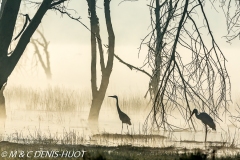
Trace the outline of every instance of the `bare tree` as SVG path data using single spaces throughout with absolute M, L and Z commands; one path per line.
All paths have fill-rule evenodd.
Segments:
M 44 71 L 47 78 L 48 79 L 50 80 L 52 76 L 51 70 L 50 59 L 50 55 L 48 49 L 49 43 L 46 39 L 46 38 L 43 33 L 44 32 L 41 32 L 38 28 L 36 31 L 40 37 L 40 38 L 36 39 L 38 38 L 31 38 L 31 44 L 33 44 L 35 50 L 34 52 L 37 57 L 37 58 L 40 63 L 40 64 Z M 40 51 L 41 47 L 43 50 L 43 52 Z
M 240 1 L 236 0 L 235 1 L 231 0 L 230 1 L 222 0 L 221 3 L 220 7 L 221 7 L 224 13 L 226 19 L 227 31 L 228 32 L 226 36 L 225 37 L 227 40 L 227 42 L 230 42 L 238 37 L 239 37 L 240 40 Z
M 99 31 L 100 31 L 99 19 L 98 19 L 96 11 L 96 0 L 87 0 L 88 5 L 89 9 L 90 22 L 91 26 L 91 58 L 92 56 L 91 63 L 91 78 L 92 98 L 92 102 L 89 115 L 89 121 L 93 121 L 95 122 L 98 120 L 99 114 L 104 97 L 109 83 L 109 79 L 112 71 L 114 56 L 115 41 L 115 37 L 112 25 L 110 13 L 110 0 L 104 0 L 104 6 L 105 18 L 108 35 L 108 58 L 106 63 L 105 65 L 103 46 L 100 35 Z M 97 71 L 96 67 L 97 59 L 97 50 L 99 51 L 100 63 L 101 71 L 102 75 L 99 89 L 98 90 L 97 83 Z
M 1 0 L 0 15 L 0 19 L 1 18 L 3 11 L 3 9 L 7 0 Z
M 21 0 L 6 0 L 4 5 L 1 6 L 0 29 L 0 84 L 1 92 L 0 97 L 1 95 L 0 102 L 1 106 L 0 107 L 0 118 L 5 119 L 6 115 L 4 99 L 4 93 L 3 95 L 4 87 L 6 86 L 8 78 L 14 69 L 23 53 L 33 34 L 39 25 L 43 17 L 49 8 L 50 9 L 55 8 L 61 5 L 65 0 L 53 1 L 55 0 L 43 0 L 42 2 L 38 2 L 39 7 L 33 18 L 29 21 L 30 17 L 26 14 L 25 16 L 26 18 L 26 22 L 23 27 L 23 28 L 19 34 L 14 38 L 13 37 L 14 30 L 16 23 L 19 10 L 21 4 Z M 13 50 L 9 51 L 9 47 L 12 41 L 18 39 L 19 39 L 16 46 Z
M 153 101 L 153 106 L 151 111 L 147 117 L 144 126 L 145 130 L 154 128 L 173 129 L 174 125 L 169 121 L 169 117 L 173 117 L 172 111 L 177 110 L 186 121 L 189 117 L 190 113 L 192 109 L 197 108 L 203 111 L 207 111 L 215 118 L 219 119 L 218 114 L 221 109 L 227 110 L 227 104 L 230 99 L 230 79 L 225 65 L 226 60 L 212 33 L 207 16 L 204 10 L 204 0 L 191 1 L 187 0 L 166 0 L 162 1 L 156 0 L 151 0 L 149 6 L 151 22 L 150 26 L 152 29 L 141 42 L 140 51 L 142 50 L 142 47 L 147 46 L 148 50 L 145 61 L 142 67 L 136 67 L 124 61 L 116 55 L 114 56 L 130 68 L 141 72 L 150 77 L 149 88 L 150 94 Z M 151 75 L 143 69 L 146 66 L 150 67 L 152 71 Z M 203 25 L 197 22 L 204 21 Z M 193 122 L 191 121 L 193 128 L 195 129 Z
M 183 118 L 187 120 L 192 109 L 197 108 L 204 111 L 206 110 L 216 118 L 221 119 L 217 116 L 221 108 L 227 109 L 227 103 L 230 98 L 230 79 L 225 65 L 226 60 L 220 48 L 216 42 L 209 24 L 207 16 L 204 10 L 204 1 L 199 0 L 195 1 L 186 0 L 182 2 L 178 0 L 167 0 L 160 4 L 161 8 L 160 9 L 159 24 L 162 28 L 161 36 L 163 37 L 160 43 L 165 45 L 163 49 L 162 47 L 160 81 L 156 97 L 154 101 L 152 110 L 146 120 L 146 127 L 150 118 L 151 122 L 151 126 L 157 126 L 157 128 L 172 129 L 173 125 L 169 122 L 168 117 L 172 116 L 171 111 L 177 109 Z M 189 52 L 190 61 L 186 62 L 182 60 L 181 54 L 186 54 Z M 204 25 L 199 25 L 196 14 L 204 20 Z M 185 48 L 185 52 L 178 50 L 178 46 Z M 209 34 L 208 38 L 202 33 Z M 193 122 L 192 125 L 194 127 Z

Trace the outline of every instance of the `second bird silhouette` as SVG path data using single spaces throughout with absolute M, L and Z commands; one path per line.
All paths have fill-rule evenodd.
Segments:
M 127 127 L 128 130 L 128 125 L 131 125 L 131 122 L 129 117 L 128 116 L 128 115 L 121 111 L 121 110 L 118 103 L 118 98 L 115 94 L 114 96 L 107 96 L 110 97 L 117 99 L 116 100 L 117 112 L 118 110 L 119 117 L 122 122 L 122 129 L 123 131 L 123 123 L 126 123 Z M 122 133 L 122 131 L 120 132 Z
M 212 129 L 216 131 L 216 126 L 213 120 L 207 113 L 203 112 L 198 114 L 198 110 L 196 109 L 194 109 L 189 119 L 191 119 L 192 115 L 195 113 L 196 118 L 197 118 L 202 121 L 202 122 L 205 126 L 205 141 L 206 143 L 207 135 L 207 125 L 212 128 Z

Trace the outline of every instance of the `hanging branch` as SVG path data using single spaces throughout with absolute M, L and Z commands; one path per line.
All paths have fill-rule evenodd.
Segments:
M 145 63 L 154 69 L 159 69 L 160 77 L 157 94 L 154 100 L 152 109 L 146 119 L 144 126 L 146 133 L 148 129 L 162 128 L 165 130 L 171 130 L 177 127 L 169 121 L 169 116 L 171 115 L 173 110 L 177 110 L 181 115 L 191 128 L 191 125 L 195 129 L 193 122 L 189 124 L 187 120 L 190 116 L 191 111 L 196 108 L 209 113 L 213 116 L 215 120 L 221 120 L 218 115 L 221 109 L 227 110 L 228 101 L 231 100 L 230 93 L 231 85 L 228 73 L 226 67 L 226 58 L 214 39 L 203 5 L 204 1 L 191 1 L 185 0 L 184 3 L 179 3 L 180 0 L 169 0 L 168 3 L 164 2 L 158 6 L 163 6 L 160 11 L 159 21 L 159 25 L 161 25 L 161 30 L 160 43 L 157 34 L 152 34 L 156 31 L 154 27 L 150 34 L 142 41 L 141 46 L 145 44 L 149 49 L 149 51 Z M 158 68 L 154 68 L 155 52 L 157 51 L 156 47 L 157 43 L 166 44 L 161 50 L 161 58 L 162 62 Z M 157 15 L 151 10 L 155 9 L 153 5 L 154 0 L 152 0 L 150 4 L 150 9 L 152 17 L 152 24 L 157 24 L 153 17 Z M 202 17 L 205 22 L 203 26 L 199 26 L 194 18 L 198 17 Z M 210 36 L 206 38 L 203 33 L 209 34 Z M 188 61 L 184 60 L 185 57 L 191 57 Z M 183 52 L 180 48 L 185 48 Z
M 231 1 L 222 0 L 221 2 L 221 6 L 220 6 L 222 9 L 226 19 L 227 30 L 227 34 L 228 35 L 224 36 L 227 40 L 227 42 L 232 43 L 230 42 L 239 37 L 240 40 L 240 1 L 236 1 L 229 0 Z
M 149 73 L 144 70 L 134 66 L 124 61 L 119 57 L 115 54 L 114 53 L 115 58 L 116 58 L 122 63 L 128 67 L 132 70 L 134 69 L 141 72 L 145 74 L 149 77 L 152 78 L 152 77 Z
M 13 40 L 17 40 L 21 35 L 25 29 L 29 21 L 30 23 L 31 21 L 28 14 L 23 15 L 22 13 L 22 15 L 26 17 L 25 19 L 25 23 L 24 23 L 23 27 L 19 33 Z
M 41 36 L 39 37 L 41 38 L 37 39 L 32 38 L 31 40 L 31 44 L 33 44 L 35 50 L 35 54 L 36 54 L 39 61 L 48 79 L 51 79 L 52 75 L 51 70 L 50 59 L 50 55 L 48 49 L 49 41 L 48 43 L 43 33 L 42 33 L 38 28 L 36 32 Z M 39 48 L 43 48 L 43 52 L 42 55 L 40 51 Z

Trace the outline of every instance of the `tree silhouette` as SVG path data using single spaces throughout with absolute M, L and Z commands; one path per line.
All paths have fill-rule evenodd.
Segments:
M 172 129 L 173 126 L 168 119 L 171 115 L 171 110 L 178 110 L 184 119 L 187 120 L 193 108 L 198 108 L 203 111 L 207 110 L 215 118 L 219 119 L 218 114 L 221 108 L 227 110 L 227 104 L 230 99 L 230 79 L 225 65 L 226 60 L 222 51 L 216 42 L 209 24 L 207 16 L 204 10 L 204 1 L 197 0 L 192 2 L 188 0 L 183 1 L 175 0 L 167 0 L 158 5 L 161 8 L 159 9 L 160 15 L 158 21 L 161 26 L 160 41 L 150 37 L 150 41 L 157 42 L 164 45 L 160 45 L 161 49 L 160 62 L 160 79 L 156 96 L 154 100 L 152 109 L 145 122 L 145 128 L 146 130 L 150 120 L 151 127 L 157 126 L 157 128 Z M 204 21 L 204 25 L 199 25 L 196 13 Z M 183 61 L 181 54 L 187 57 L 186 54 L 189 54 L 189 61 Z M 152 0 L 150 7 L 154 2 L 159 4 L 158 0 Z M 184 47 L 184 51 L 179 50 L 178 46 Z M 151 51 L 151 43 L 147 43 Z M 210 34 L 207 38 L 204 34 Z M 154 50 L 155 52 L 160 50 Z M 156 13 L 157 8 L 155 8 Z M 194 127 L 193 122 L 192 125 Z
M 34 47 L 35 50 L 34 53 L 37 57 L 37 60 L 35 61 L 39 61 L 41 66 L 43 69 L 47 78 L 47 79 L 51 80 L 52 77 L 50 61 L 50 54 L 48 50 L 49 43 L 43 33 L 38 28 L 36 31 L 40 37 L 41 38 L 31 38 L 31 43 Z M 43 51 L 41 53 L 41 47 Z
M 39 25 L 41 21 L 47 10 L 61 7 L 62 3 L 67 0 L 61 0 L 57 1 L 51 0 L 44 0 L 41 2 L 35 2 L 39 7 L 34 15 L 31 20 L 28 15 L 25 13 L 26 20 L 20 33 L 16 37 L 14 34 L 14 30 L 16 23 L 19 10 L 21 4 L 21 0 L 17 0 L 13 1 L 9 0 L 3 0 L 1 5 L 0 18 L 0 84 L 1 92 L 0 97 L 1 95 L 0 102 L 0 118 L 5 119 L 6 115 L 3 91 L 7 83 L 8 78 L 14 69 L 19 60 L 23 53 L 33 34 Z M 13 41 L 18 39 L 18 41 L 15 48 L 9 51 L 10 46 Z
M 148 90 L 151 96 L 152 102 L 152 109 L 146 119 L 144 126 L 145 132 L 149 129 L 162 128 L 166 130 L 175 127 L 168 118 L 172 116 L 172 111 L 175 110 L 179 112 L 186 121 L 189 117 L 192 109 L 197 108 L 202 111 L 207 111 L 215 118 L 219 119 L 218 114 L 221 108 L 227 110 L 227 103 L 231 99 L 230 92 L 231 88 L 229 76 L 225 65 L 226 59 L 220 48 L 216 42 L 209 24 L 207 16 L 204 10 L 204 1 L 199 0 L 195 1 L 183 0 L 167 0 L 163 1 L 155 0 L 151 0 L 148 6 L 149 7 L 151 22 L 151 30 L 143 39 L 140 45 L 139 51 L 142 55 L 142 48 L 147 46 L 148 52 L 142 67 L 136 67 L 126 62 L 116 55 L 115 56 L 120 62 L 132 69 L 138 70 L 146 75 L 150 78 Z M 152 73 L 147 72 L 144 68 L 151 68 Z M 199 23 L 199 21 L 204 21 L 204 23 Z M 191 120 L 190 123 L 195 128 Z
M 220 7 L 221 7 L 226 19 L 227 31 L 227 35 L 225 37 L 229 43 L 238 37 L 240 38 L 240 5 L 240 1 L 236 0 L 237 1 L 230 1 L 222 0 L 221 3 Z
M 110 13 L 110 0 L 104 0 L 104 6 L 105 18 L 108 35 L 108 45 L 106 45 L 108 50 L 108 56 L 106 64 L 105 65 L 105 60 L 102 41 L 101 41 L 99 20 L 97 16 L 96 9 L 96 0 L 87 0 L 89 11 L 91 30 L 91 58 L 92 56 L 91 63 L 91 80 L 92 98 L 92 102 L 88 119 L 89 119 L 89 121 L 95 122 L 98 120 L 99 114 L 104 97 L 109 83 L 109 79 L 112 71 L 114 56 L 115 41 L 115 37 L 112 25 Z M 101 71 L 102 75 L 99 89 L 98 90 L 97 83 L 97 71 L 96 67 L 97 59 L 97 48 L 99 52 L 100 62 Z

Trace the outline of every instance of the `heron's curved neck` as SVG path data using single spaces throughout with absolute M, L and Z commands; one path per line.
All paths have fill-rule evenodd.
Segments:
M 118 112 L 121 112 L 120 107 L 119 109 L 118 98 L 116 96 L 116 104 Z
M 196 117 L 197 118 L 199 119 L 199 116 L 197 111 L 194 112 Z

